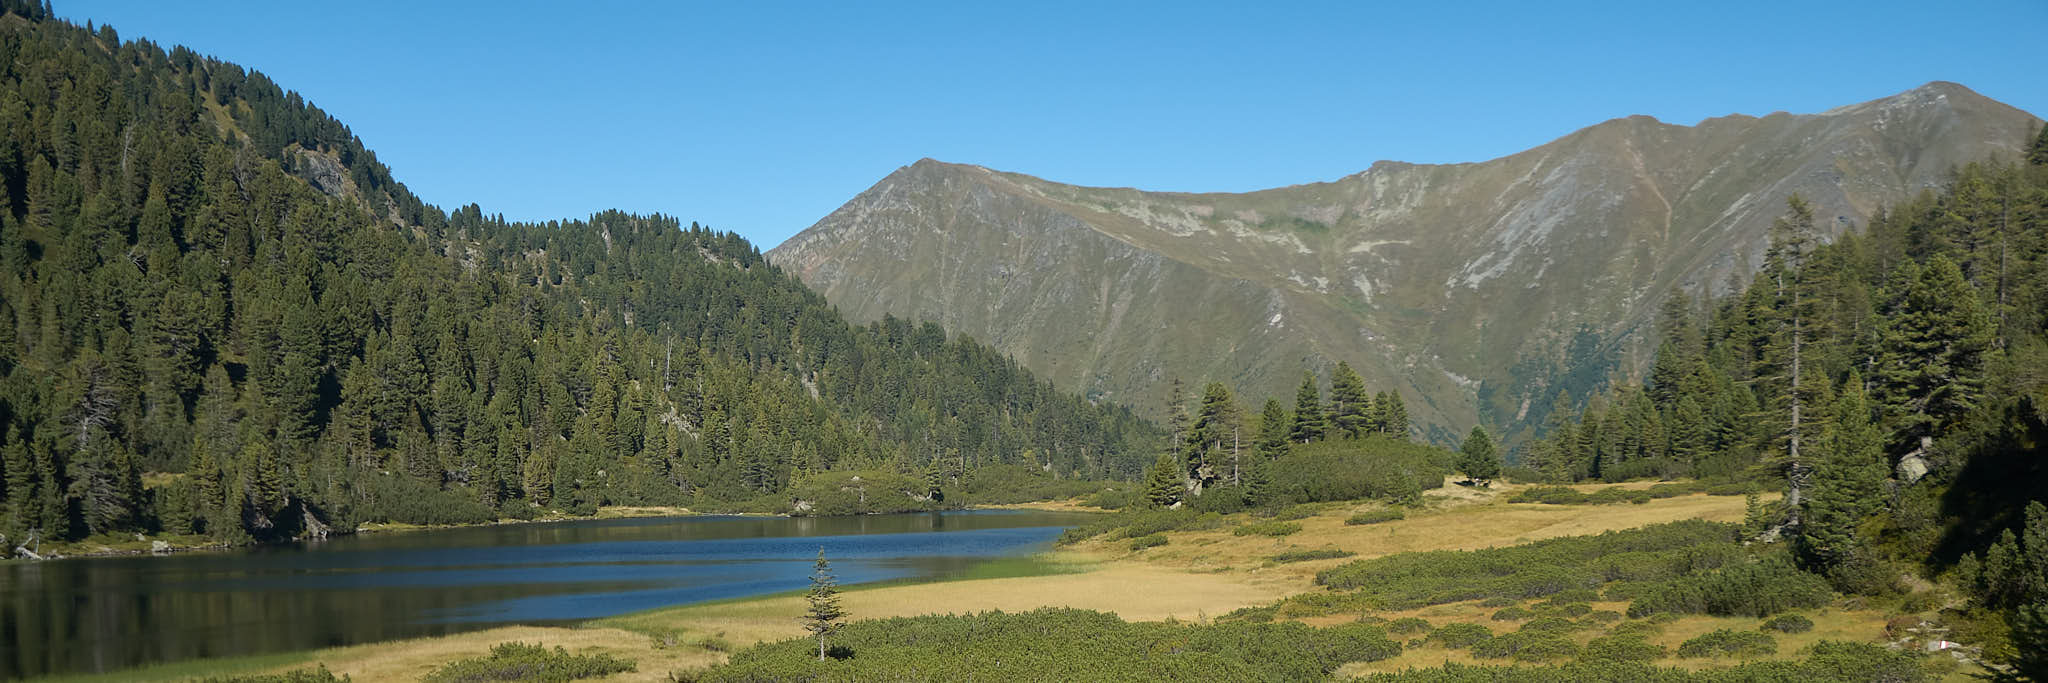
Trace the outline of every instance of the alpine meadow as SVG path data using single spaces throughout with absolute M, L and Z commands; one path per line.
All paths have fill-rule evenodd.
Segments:
M 1948 16 L 1922 27 L 1948 58 L 1903 48 L 1789 73 L 1808 48 L 1671 7 L 1633 18 L 1573 6 L 1475 10 L 1187 5 L 1164 17 L 1117 8 L 623 6 L 575 8 L 457 3 L 348 9 L 0 1 L 0 340 L 0 680 L 309 683 L 407 681 L 2048 681 L 2048 133 L 2037 92 L 2003 86 L 2033 48 L 1954 40 Z M 1422 163 L 1357 159 L 1350 140 L 1484 138 Z M 1808 91 L 1847 95 L 1814 113 L 1696 114 Z M 1375 44 L 1397 54 L 1427 38 L 1440 56 L 1386 63 L 1372 88 L 1347 70 Z M 1396 110 L 1438 113 L 1485 95 L 1486 132 L 1455 116 L 1388 129 Z M 1586 54 L 1609 70 L 1558 73 L 1545 93 L 1509 81 Z M 1207 182 L 1241 191 L 1181 193 L 1052 181 L 1126 177 L 1155 188 Z M 1770 66 L 1685 54 L 1724 39 Z M 1232 48 L 1188 53 L 1188 40 L 1228 30 Z M 1984 0 L 2018 25 L 2043 12 Z

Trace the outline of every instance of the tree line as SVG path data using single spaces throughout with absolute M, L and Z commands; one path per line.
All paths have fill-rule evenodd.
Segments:
M 1878 214 L 1866 229 L 1823 244 L 1810 204 L 1792 197 L 1752 282 L 1706 302 L 1676 292 L 1665 304 L 1659 323 L 1660 347 L 1644 381 L 1620 386 L 1572 419 L 1554 418 L 1547 437 L 1528 450 L 1524 463 L 1549 480 L 1614 480 L 1651 476 L 1759 477 L 1784 483 L 1784 502 L 1761 513 L 1760 528 L 1791 538 L 1802 564 L 1850 592 L 1885 591 L 1895 562 L 1919 566 L 1948 578 L 1990 619 L 2010 620 L 2014 637 L 2043 652 L 2048 646 L 2048 514 L 2040 513 L 2048 482 L 2040 447 L 2048 433 L 2048 163 L 2048 128 L 2041 130 L 2022 159 L 1963 165 L 1941 191 L 1929 191 Z
M 1396 391 L 1369 392 L 1361 376 L 1343 361 L 1332 370 L 1327 402 L 1314 372 L 1305 371 L 1291 412 L 1278 399 L 1267 397 L 1256 423 L 1251 426 L 1226 383 L 1208 382 L 1191 414 L 1182 381 L 1175 379 L 1169 385 L 1165 447 L 1145 475 L 1147 501 L 1165 507 L 1198 499 L 1211 489 L 1224 488 L 1246 505 L 1259 504 L 1263 490 L 1272 480 L 1271 466 L 1299 446 L 1335 439 L 1357 440 L 1372 437 L 1407 443 L 1412 432 L 1404 401 Z
M 663 216 L 605 212 L 577 221 L 509 222 L 472 205 L 446 212 L 417 200 L 338 122 L 254 70 L 53 19 L 39 3 L 6 0 L 0 33 L 0 316 L 11 333 L 0 341 L 0 535 L 62 539 L 138 531 L 201 534 L 228 541 L 277 538 L 369 521 L 472 522 L 551 509 L 584 514 L 605 503 L 787 505 L 787 491 L 821 472 L 864 468 L 960 480 L 989 465 L 1024 466 L 1049 478 L 1132 478 L 1142 469 L 1159 429 L 1119 406 L 1098 405 L 1055 388 L 988 347 L 935 326 L 892 318 L 855 326 L 740 237 Z

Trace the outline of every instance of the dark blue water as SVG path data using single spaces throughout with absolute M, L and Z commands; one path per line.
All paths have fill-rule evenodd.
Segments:
M 548 623 L 613 615 L 659 607 L 804 588 L 816 554 L 822 546 L 842 584 L 953 575 L 994 557 L 1035 552 L 1086 515 L 1032 512 L 978 511 L 841 518 L 685 517 L 528 524 L 344 537 L 328 542 L 179 555 L 0 563 L 0 680 L 59 673 L 108 671 L 155 662 L 305 649 L 456 632 L 512 623 Z

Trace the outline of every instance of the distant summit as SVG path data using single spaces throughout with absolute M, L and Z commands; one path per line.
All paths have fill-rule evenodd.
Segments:
M 893 173 L 769 254 L 858 320 L 895 316 L 930 319 L 990 342 L 1062 385 L 1157 412 L 1169 378 L 1228 380 L 1254 396 L 1287 396 L 1304 366 L 1320 371 L 1346 359 L 1376 387 L 1401 390 L 1429 438 L 1447 443 L 1477 420 L 1516 431 L 1541 421 L 1560 392 L 1577 402 L 1613 372 L 1643 363 L 1644 323 L 1671 290 L 1718 290 L 1759 262 L 1768 226 L 1794 192 L 1811 199 L 1828 231 L 1847 230 L 1886 204 L 1942 184 L 1955 166 L 2001 155 L 2016 159 L 2041 120 L 1955 83 L 1936 81 L 1893 96 L 1813 114 L 1728 115 L 1685 127 L 1638 115 L 1601 122 L 1526 151 L 1482 162 L 1438 165 L 1384 161 L 1335 181 L 1244 193 L 1187 194 L 1064 185 L 1018 174 L 925 159 Z

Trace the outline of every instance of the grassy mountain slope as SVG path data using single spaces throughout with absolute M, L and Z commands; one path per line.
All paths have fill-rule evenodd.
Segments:
M 925 160 L 894 173 L 769 254 L 857 320 L 893 315 L 930 319 L 990 342 L 1063 385 L 1156 411 L 1161 384 L 1172 377 L 1228 380 L 1252 396 L 1285 396 L 1301 365 L 1323 371 L 1347 360 L 1376 388 L 1399 388 L 1430 439 L 1448 444 L 1476 419 L 1516 431 L 1542 421 L 1560 390 L 1581 401 L 1617 367 L 1639 364 L 1642 325 L 1672 288 L 1721 290 L 1730 276 L 1747 274 L 1764 249 L 1766 227 L 1793 192 L 1813 199 L 1830 233 L 1863 223 L 1881 206 L 1942 183 L 1953 165 L 1998 154 L 2015 155 L 2038 119 L 1954 84 L 1937 82 L 1887 98 L 1812 115 L 1729 116 L 1682 127 L 1639 116 L 1603 122 L 1526 152 L 1476 164 L 1422 165 L 1387 162 L 1335 181 L 1238 194 L 1189 194 L 1070 186 L 1017 174 Z

